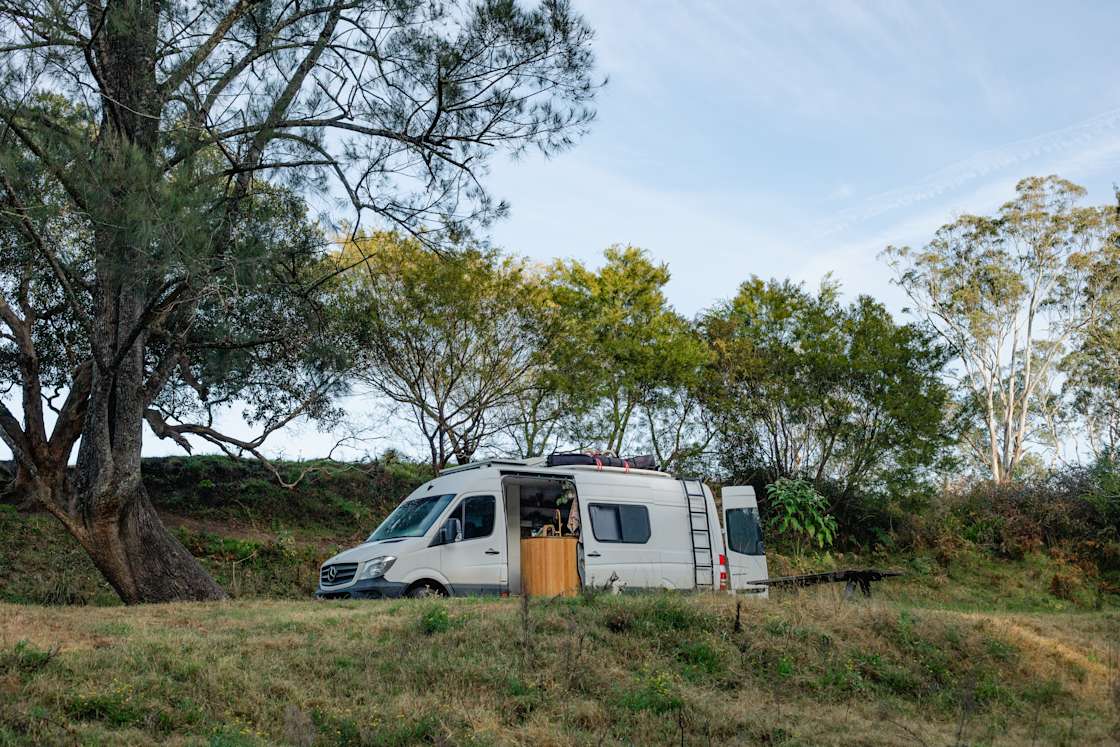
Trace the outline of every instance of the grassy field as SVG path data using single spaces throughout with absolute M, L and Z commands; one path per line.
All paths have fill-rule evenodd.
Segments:
M 777 744 L 802 745 L 1109 744 L 1120 735 L 1116 645 L 1120 638 L 1120 615 L 1115 611 L 1064 613 L 976 613 L 916 608 L 890 601 L 845 600 L 833 589 L 744 602 L 737 627 L 734 598 L 659 594 L 553 600 L 359 602 L 253 601 L 132 608 L 65 608 L 0 604 L 0 743 L 260 745 L 549 744 Z
M 572 600 L 473 600 L 321 603 L 310 600 L 319 561 L 360 539 L 422 475 L 406 464 L 322 474 L 294 493 L 277 489 L 251 463 L 206 458 L 146 464 L 146 479 L 165 520 L 232 595 L 227 603 L 123 608 L 83 553 L 51 517 L 0 503 L 0 744 L 370 745 L 449 744 L 1082 745 L 1120 742 L 1120 601 L 1110 585 L 1059 556 L 1035 552 L 1013 562 L 965 545 L 951 553 L 817 556 L 797 559 L 771 554 L 772 575 L 845 567 L 886 567 L 905 571 L 905 577 L 877 585 L 873 600 L 846 600 L 838 587 L 775 593 L 769 601 L 706 595 L 592 595 Z

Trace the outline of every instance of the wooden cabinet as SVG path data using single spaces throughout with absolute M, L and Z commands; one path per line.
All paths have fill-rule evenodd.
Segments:
M 575 596 L 580 588 L 577 566 L 577 538 L 569 536 L 563 537 L 540 537 L 521 539 L 521 579 L 522 593 L 534 596 Z

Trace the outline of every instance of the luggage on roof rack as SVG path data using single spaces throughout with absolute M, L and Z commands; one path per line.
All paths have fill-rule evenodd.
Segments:
M 567 452 L 565 453 L 553 453 L 547 457 L 546 466 L 591 465 L 601 467 L 620 467 L 630 469 L 656 470 L 658 466 L 654 455 L 643 455 L 624 458 L 608 453 L 584 452 Z

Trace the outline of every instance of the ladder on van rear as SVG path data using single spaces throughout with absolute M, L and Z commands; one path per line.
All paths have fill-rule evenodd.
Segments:
M 696 479 L 682 479 L 686 498 L 690 527 L 690 534 L 693 556 L 695 586 L 699 589 L 715 590 L 715 574 L 712 536 L 703 483 Z

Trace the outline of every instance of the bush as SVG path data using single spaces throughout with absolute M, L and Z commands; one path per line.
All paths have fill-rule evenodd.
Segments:
M 419 622 L 419 626 L 422 632 L 426 635 L 433 635 L 437 633 L 445 632 L 451 628 L 451 621 L 446 607 L 439 605 L 433 605 L 425 610 L 421 615 Z
M 33 646 L 26 641 L 20 640 L 12 649 L 0 650 L 0 674 L 16 673 L 26 675 L 34 674 L 48 665 L 58 653 L 58 649 L 42 650 Z
M 789 538 L 794 542 L 795 553 L 800 555 L 804 544 L 814 545 L 823 550 L 832 546 L 837 530 L 837 522 L 829 512 L 827 502 L 807 480 L 780 478 L 766 488 L 770 511 L 769 526 L 772 531 Z
M 432 476 L 427 465 L 406 460 L 393 452 L 387 452 L 379 459 L 370 463 L 352 464 L 324 461 L 316 463 L 298 462 L 279 462 L 274 464 L 286 481 L 294 482 L 306 468 L 315 467 L 293 490 L 285 489 L 264 465 L 253 459 L 237 459 L 214 455 L 144 459 L 142 469 L 144 484 L 158 509 L 200 518 L 255 520 L 264 518 L 283 521 L 318 524 L 336 529 L 349 528 L 366 532 L 391 511 L 403 497 Z
M 912 544 L 923 545 L 949 555 L 964 542 L 1002 557 L 1018 560 L 1033 552 L 1045 551 L 1093 571 L 1120 569 L 1120 473 L 1113 455 L 1104 455 L 1088 467 L 1073 466 L 1009 483 L 976 482 L 946 491 L 936 506 L 924 516 L 915 517 L 911 522 Z

